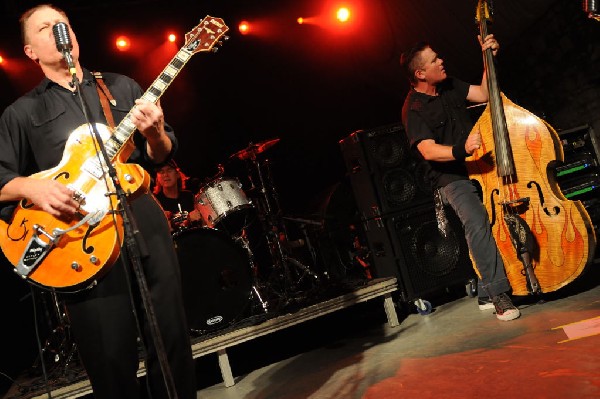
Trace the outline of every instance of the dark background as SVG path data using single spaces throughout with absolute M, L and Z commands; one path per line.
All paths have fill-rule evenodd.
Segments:
M 169 61 L 159 50 L 169 29 L 182 34 L 193 27 L 207 14 L 223 18 L 230 28 L 230 40 L 216 53 L 199 53 L 192 58 L 161 100 L 168 122 L 175 128 L 181 146 L 176 158 L 185 173 L 202 181 L 216 174 L 218 164 L 224 164 L 226 175 L 243 179 L 247 168 L 241 162 L 227 162 L 231 155 L 252 143 L 279 137 L 280 141 L 261 156 L 270 159 L 273 183 L 279 192 L 282 209 L 289 215 L 312 217 L 332 187 L 343 179 L 346 172 L 338 141 L 355 131 L 398 122 L 402 103 L 409 87 L 397 63 L 401 52 L 418 40 L 428 40 L 444 60 L 447 72 L 474 84 L 481 80 L 482 64 L 475 22 L 475 0 L 350 0 L 345 3 L 356 8 L 354 26 L 341 31 L 322 25 L 298 25 L 295 18 L 319 15 L 339 3 L 329 0 L 268 0 L 74 1 L 54 1 L 67 12 L 80 44 L 82 65 L 92 70 L 120 72 L 133 77 L 146 89 Z M 559 131 L 588 124 L 600 132 L 600 22 L 587 18 L 579 0 L 496 0 L 495 17 L 491 30 L 502 44 L 498 64 L 501 90 L 514 102 L 541 117 Z M 0 370 L 14 377 L 21 370 L 31 365 L 36 354 L 29 289 L 5 266 L 0 271 L 0 313 L 3 334 L 0 344 Z M 38 2 L 14 0 L 2 2 L 0 54 L 7 59 L 6 70 L 0 69 L 0 110 L 31 88 L 42 78 L 35 65 L 23 55 L 17 20 L 22 11 Z M 141 53 L 119 53 L 113 50 L 114 36 L 120 31 L 145 43 Z M 261 34 L 241 36 L 236 27 L 241 20 L 260 21 Z

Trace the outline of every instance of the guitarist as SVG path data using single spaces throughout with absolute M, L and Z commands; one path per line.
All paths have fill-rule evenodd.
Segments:
M 0 206 L 2 218 L 8 222 L 14 201 L 25 198 L 53 216 L 60 217 L 73 215 L 79 205 L 67 187 L 53 180 L 43 180 L 26 177 L 35 172 L 52 168 L 60 162 L 65 144 L 70 132 L 86 122 L 77 98 L 69 84 L 71 77 L 63 56 L 57 49 L 52 27 L 59 22 L 67 24 L 73 46 L 72 56 L 83 94 L 90 106 L 91 120 L 107 124 L 92 73 L 79 65 L 79 45 L 65 12 L 53 5 L 39 5 L 25 12 L 20 19 L 25 54 L 40 67 L 45 77 L 37 87 L 10 105 L 0 117 Z M 134 274 L 130 272 L 131 287 L 127 282 L 126 269 L 131 265 L 121 257 L 95 287 L 65 297 L 71 328 L 96 398 L 138 398 L 142 396 L 136 373 L 139 363 L 137 338 L 139 333 L 146 350 L 146 368 L 148 372 L 148 389 L 154 399 L 167 397 L 167 392 L 144 311 L 141 307 Z M 188 330 L 183 308 L 179 270 L 168 226 L 160 206 L 151 194 L 142 194 L 131 202 L 132 211 L 150 254 L 141 259 L 178 398 L 196 398 L 195 373 Z M 134 105 L 131 120 L 138 129 L 133 138 L 136 148 L 129 160 L 150 170 L 171 158 L 177 147 L 177 142 L 171 128 L 165 124 L 161 106 L 141 100 L 142 91 L 135 81 L 122 75 L 107 73 L 102 78 L 116 102 L 110 107 L 117 125 Z M 133 313 L 132 302 L 137 306 Z

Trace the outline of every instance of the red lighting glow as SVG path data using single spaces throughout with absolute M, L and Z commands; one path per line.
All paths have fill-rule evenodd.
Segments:
M 119 36 L 116 40 L 115 44 L 116 46 L 119 51 L 127 51 L 131 48 L 131 43 L 128 37 L 124 36 Z
M 2 56 L 0 54 L 0 64 L 3 64 L 4 62 L 4 60 Z
M 175 42 L 177 38 L 175 34 L 172 33 L 168 35 L 168 41 L 172 43 L 174 43 Z
M 242 21 L 239 25 L 238 30 L 239 28 L 240 33 L 244 35 L 249 33 L 250 29 L 250 24 L 246 21 Z
M 299 24 L 303 24 L 304 22 L 304 18 L 300 17 L 297 19 L 297 23 Z
M 342 7 L 338 9 L 336 13 L 336 18 L 341 22 L 347 22 L 350 18 L 350 11 L 349 9 L 345 7 Z

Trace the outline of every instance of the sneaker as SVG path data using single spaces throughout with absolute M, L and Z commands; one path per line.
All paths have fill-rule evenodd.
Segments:
M 495 308 L 495 307 L 492 300 L 488 297 L 479 297 L 478 300 L 478 305 L 480 310 L 490 310 Z
M 518 308 L 514 306 L 514 305 L 509 297 L 506 293 L 503 293 L 498 295 L 493 298 L 493 302 L 496 312 L 496 317 L 500 320 L 505 321 L 509 321 L 517 318 L 520 316 L 520 312 Z

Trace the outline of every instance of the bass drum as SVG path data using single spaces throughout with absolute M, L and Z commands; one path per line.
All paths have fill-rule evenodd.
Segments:
M 190 330 L 195 334 L 200 334 L 227 327 L 242 317 L 249 307 L 252 289 L 252 282 L 249 258 L 244 248 L 222 232 L 213 229 L 203 228 L 193 228 L 175 233 L 173 238 L 181 269 L 182 285 L 184 304 Z

